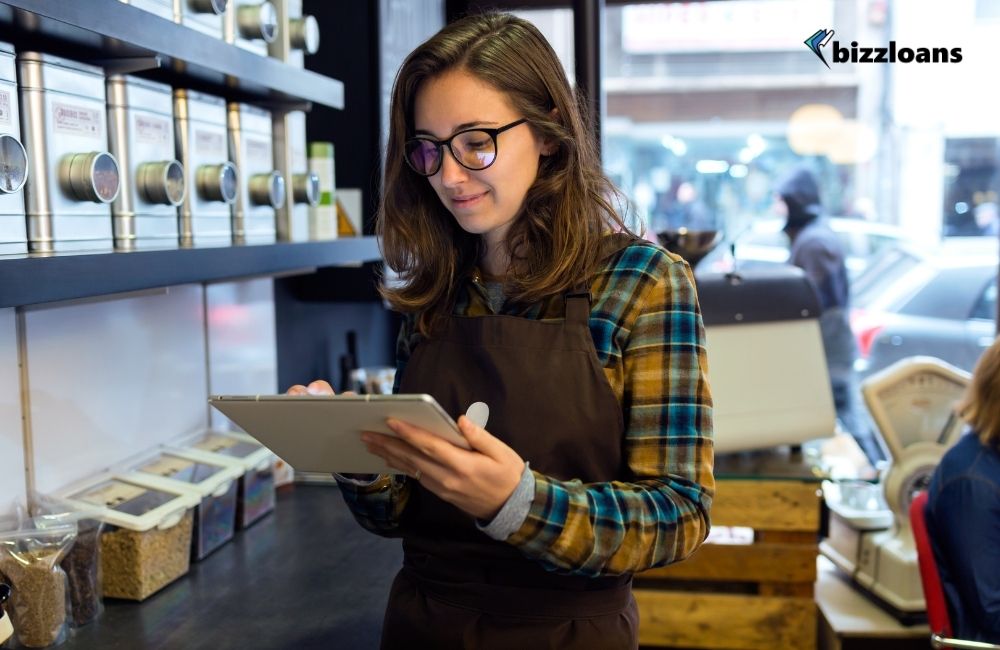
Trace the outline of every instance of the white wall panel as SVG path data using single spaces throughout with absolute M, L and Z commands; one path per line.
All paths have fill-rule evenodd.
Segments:
M 26 506 L 23 443 L 15 319 L 15 310 L 12 308 L 0 309 L 0 517 L 13 512 L 15 502 Z
M 203 288 L 199 285 L 172 287 L 167 292 L 87 302 L 35 307 L 26 310 L 27 351 L 36 487 L 42 491 L 50 491 L 94 473 L 173 438 L 204 428 L 207 422 L 207 388 Z
M 211 284 L 206 287 L 207 318 L 208 326 L 209 392 L 213 394 L 272 394 L 277 392 L 277 359 L 273 281 L 270 277 L 236 282 Z M 212 427 L 229 428 L 228 419 L 212 408 L 211 419 Z

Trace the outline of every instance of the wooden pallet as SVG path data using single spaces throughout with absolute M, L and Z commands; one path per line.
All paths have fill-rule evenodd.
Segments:
M 685 562 L 637 574 L 635 593 L 640 613 L 639 641 L 642 646 L 739 650 L 768 650 L 777 649 L 814 650 L 816 646 L 817 611 L 812 591 L 816 580 L 817 537 L 820 523 L 820 499 L 816 482 L 793 480 L 719 480 L 712 510 L 713 526 L 740 526 L 754 529 L 752 545 L 705 544 Z

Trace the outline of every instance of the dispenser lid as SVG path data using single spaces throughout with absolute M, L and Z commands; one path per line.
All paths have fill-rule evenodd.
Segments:
M 103 474 L 84 485 L 70 488 L 54 496 L 72 505 L 93 510 L 96 516 L 108 523 L 124 528 L 141 532 L 156 528 L 168 528 L 176 524 L 185 511 L 197 505 L 201 500 L 194 490 L 175 487 L 151 486 L 136 474 Z
M 250 436 L 233 432 L 210 431 L 199 434 L 185 441 L 185 449 L 198 457 L 209 459 L 213 457 L 224 458 L 239 462 L 247 471 L 254 470 L 262 470 L 272 463 L 275 457 L 273 453 Z
M 203 499 L 219 492 L 225 492 L 231 483 L 242 474 L 242 469 L 216 461 L 210 461 L 187 458 L 169 451 L 165 451 L 134 465 L 133 471 L 143 474 L 143 478 L 155 487 L 161 484 L 168 486 L 194 488 Z

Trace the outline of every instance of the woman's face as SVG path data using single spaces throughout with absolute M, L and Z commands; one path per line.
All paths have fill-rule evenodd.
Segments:
M 536 178 L 544 144 L 534 133 L 528 124 L 522 124 L 497 135 L 497 155 L 494 163 L 486 169 L 473 171 L 461 166 L 445 146 L 440 170 L 428 179 L 441 201 L 465 231 L 483 236 L 490 248 L 502 241 L 509 227 L 522 207 L 526 193 Z M 415 97 L 414 114 L 415 134 L 444 140 L 460 130 L 477 127 L 499 128 L 524 117 L 515 110 L 504 94 L 464 70 L 453 70 L 423 82 Z

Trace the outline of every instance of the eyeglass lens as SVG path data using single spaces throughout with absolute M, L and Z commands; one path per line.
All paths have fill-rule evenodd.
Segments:
M 488 132 L 473 130 L 457 134 L 451 140 L 449 146 L 458 163 L 471 170 L 480 170 L 489 166 L 494 162 L 496 155 L 495 141 Z M 407 158 L 417 172 L 429 176 L 437 172 L 441 165 L 442 147 L 435 141 L 423 139 L 417 139 L 407 142 Z

